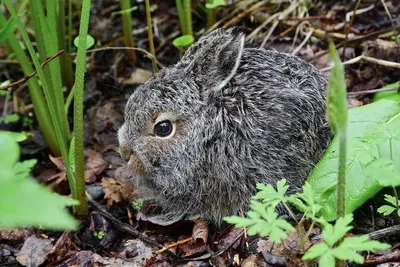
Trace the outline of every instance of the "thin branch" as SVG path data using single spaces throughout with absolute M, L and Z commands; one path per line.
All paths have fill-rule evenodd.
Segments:
M 21 84 L 25 82 L 37 74 L 37 70 L 35 70 L 35 71 L 28 75 L 17 81 L 4 86 L 0 87 L 0 90 L 5 90 L 9 88 L 13 87 L 19 84 Z M 54 55 L 48 58 L 41 64 L 41 68 L 42 68 L 51 61 L 62 54 L 64 51 L 65 50 L 60 50 Z

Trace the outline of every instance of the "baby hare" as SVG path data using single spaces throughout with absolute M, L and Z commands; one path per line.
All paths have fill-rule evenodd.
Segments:
M 142 210 L 145 215 L 160 218 L 165 221 L 174 221 L 199 215 L 212 223 L 220 224 L 224 216 L 236 214 L 242 208 L 245 212 L 250 199 L 256 192 L 256 183 L 274 184 L 284 177 L 293 189 L 301 187 L 307 175 L 321 157 L 331 138 L 331 134 L 326 118 L 326 95 L 327 79 L 310 64 L 295 56 L 274 51 L 245 47 L 245 35 L 238 27 L 227 30 L 218 29 L 204 36 L 187 51 L 181 61 L 174 66 L 163 69 L 141 86 L 130 97 L 125 108 L 125 121 L 118 133 L 121 154 L 127 161 L 139 182 L 138 189 L 159 208 L 158 213 Z

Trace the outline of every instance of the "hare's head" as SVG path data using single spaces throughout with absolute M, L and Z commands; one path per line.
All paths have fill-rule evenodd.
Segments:
M 196 169 L 203 164 L 201 156 L 204 151 L 206 142 L 213 138 L 214 132 L 218 130 L 218 100 L 221 96 L 221 90 L 233 77 L 239 66 L 244 44 L 244 34 L 234 27 L 228 31 L 218 30 L 205 36 L 189 49 L 179 63 L 172 67 L 163 69 L 134 92 L 129 98 L 125 111 L 125 122 L 118 132 L 121 155 L 127 160 L 134 171 L 148 178 L 151 183 L 158 187 L 170 184 L 181 185 L 180 189 L 184 190 L 185 181 L 194 175 L 201 175 Z

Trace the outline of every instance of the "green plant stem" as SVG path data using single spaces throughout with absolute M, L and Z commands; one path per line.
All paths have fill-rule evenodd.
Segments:
M 185 22 L 185 35 L 193 35 L 192 24 L 191 6 L 191 0 L 183 0 L 183 6 Z
M 60 58 L 60 62 L 62 70 L 61 73 L 63 85 L 67 88 L 67 91 L 71 90 L 73 83 L 73 81 L 72 58 L 70 54 L 70 47 L 67 45 L 70 41 L 71 36 L 68 34 L 65 38 L 66 30 L 65 23 L 66 19 L 65 8 L 65 0 L 58 0 L 57 13 L 57 26 L 58 44 L 59 50 L 64 50 L 68 52 L 61 54 Z M 71 2 L 73 1 L 68 1 Z
M 10 12 L 11 16 L 16 18 L 16 23 L 19 30 L 27 48 L 29 52 L 42 84 L 44 94 L 46 98 L 50 116 L 53 124 L 58 143 L 66 168 L 67 175 L 70 179 L 71 175 L 71 170 L 68 157 L 68 152 L 66 143 L 63 135 L 60 121 L 58 120 L 54 101 L 49 101 L 50 94 L 50 90 L 46 79 L 38 58 L 37 57 L 34 49 L 26 31 L 15 11 L 11 5 L 9 0 L 5 0 L 4 2 L 8 11 Z
M 68 33 L 67 31 L 68 37 L 67 41 L 68 40 L 66 45 L 67 53 L 70 54 L 72 53 L 72 11 L 73 13 L 72 4 L 72 0 L 68 0 Z
M 216 20 L 216 9 L 214 8 L 210 9 L 207 9 L 207 28 L 209 29 L 215 24 Z
M 184 12 L 182 0 L 176 0 L 176 4 L 179 20 L 181 31 L 182 35 L 186 35 L 185 19 L 185 14 Z
M 155 52 L 153 36 L 152 24 L 151 17 L 149 0 L 145 0 L 146 14 L 147 23 L 148 29 L 148 37 L 150 49 L 150 52 L 155 60 L 155 57 Z M 153 74 L 157 72 L 157 68 L 156 63 L 154 59 L 153 61 L 152 59 Z
M 75 153 L 74 157 L 75 169 L 76 197 L 80 202 L 80 206 L 75 206 L 75 211 L 78 215 L 87 216 L 88 212 L 88 209 L 85 192 L 84 167 L 84 146 L 83 123 L 83 105 L 84 83 L 84 79 L 86 63 L 86 41 L 87 39 L 91 0 L 84 0 L 82 5 L 81 18 L 79 32 L 79 42 L 77 56 L 76 71 L 74 89 L 74 148 Z
M 134 40 L 133 36 L 132 19 L 131 12 L 123 12 L 122 15 L 123 22 L 124 40 L 125 46 L 130 47 L 134 47 Z M 131 9 L 131 1 L 129 0 L 121 0 L 120 3 L 121 10 L 125 11 Z M 136 62 L 137 58 L 136 54 L 134 50 L 129 50 L 128 53 L 129 58 L 134 62 Z
M 39 126 L 42 131 L 43 136 L 51 151 L 55 156 L 60 156 L 61 152 L 56 137 L 55 131 L 53 127 L 51 119 L 49 110 L 43 93 L 36 79 L 29 79 L 27 83 L 28 83 L 29 92 L 33 105 L 34 112 L 38 121 Z M 15 35 L 10 35 L 6 41 L 14 52 L 17 59 L 20 64 L 25 75 L 31 74 L 34 70 L 28 57 L 25 53 Z M 3 14 L 0 11 L 0 26 L 4 27 L 6 20 Z
M 338 175 L 337 196 L 337 216 L 338 218 L 346 216 L 345 215 L 345 204 L 346 180 L 346 164 L 347 138 L 346 131 L 347 127 L 345 126 L 341 131 L 339 134 L 339 171 Z

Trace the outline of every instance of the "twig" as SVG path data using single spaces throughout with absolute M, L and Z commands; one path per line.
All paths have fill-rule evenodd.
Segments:
M 356 4 L 356 5 L 353 10 L 353 14 L 351 18 L 350 22 L 345 28 L 345 38 L 344 40 L 342 53 L 341 58 L 342 62 L 344 60 L 346 48 L 347 46 L 347 42 L 349 31 L 354 20 L 358 8 L 361 2 L 361 0 L 358 0 Z
M 380 265 L 384 263 L 393 262 L 398 262 L 400 258 L 400 250 L 395 250 L 395 251 L 387 253 L 384 254 L 384 255 L 377 257 L 370 257 L 366 259 L 365 263 L 360 266 L 372 266 L 370 265 L 376 266 Z
M 375 240 L 377 239 L 381 239 L 386 237 L 398 235 L 400 232 L 400 225 L 396 225 L 394 226 L 393 226 L 375 231 L 368 234 L 370 238 L 371 239 Z
M 186 260 L 194 261 L 201 260 L 205 260 L 216 257 L 222 254 L 232 247 L 243 235 L 244 233 L 242 230 L 242 232 L 238 234 L 238 235 L 229 245 L 222 249 L 217 252 L 213 253 L 208 253 L 204 255 L 194 258 L 183 258 L 183 260 L 188 261 Z
M 264 1 L 259 2 L 256 4 L 247 9 L 240 13 L 230 20 L 223 25 L 222 28 L 226 29 L 227 28 L 238 21 L 239 20 L 251 13 L 263 6 L 268 1 L 264 0 Z M 212 26 L 210 29 L 213 28 Z M 214 25 L 215 27 L 215 24 Z
M 7 85 L 0 87 L 0 90 L 5 90 L 14 86 L 25 82 L 37 74 L 37 69 L 30 74 L 17 81 L 13 83 L 11 83 Z M 41 64 L 41 68 L 42 68 L 51 61 L 62 54 L 64 51 L 65 50 L 60 50 L 54 55 L 48 58 Z
M 87 50 L 87 53 L 91 53 L 95 52 L 111 50 L 133 50 L 141 52 L 151 60 L 154 60 L 158 66 L 162 68 L 164 67 L 157 59 L 153 57 L 153 55 L 144 49 L 140 48 L 128 47 L 101 47 L 103 48 L 98 48 Z M 75 56 L 76 54 L 77 53 L 72 53 L 71 56 Z
M 299 46 L 298 46 L 293 50 L 291 54 L 294 55 L 296 55 L 306 43 L 311 37 L 313 33 L 313 29 L 310 29 L 304 39 Z
M 107 219 L 119 229 L 139 238 L 140 239 L 162 250 L 163 246 L 157 243 L 157 242 L 140 232 L 135 229 L 130 225 L 126 223 L 120 221 L 113 216 L 109 213 L 102 207 L 96 202 L 94 201 L 88 196 L 88 202 L 91 206 L 97 210 L 97 212 Z M 179 256 L 178 256 L 169 250 L 167 249 L 162 252 L 164 252 L 169 256 L 174 258 L 175 259 L 179 259 Z
M 357 63 L 363 60 L 368 62 L 373 63 L 387 67 L 398 68 L 400 68 L 400 63 L 378 59 L 371 57 L 363 55 L 361 55 L 359 56 L 354 58 L 347 61 L 343 62 L 343 65 L 347 65 Z M 325 68 L 321 69 L 323 72 L 331 70 L 333 66 L 332 66 Z
M 162 253 L 171 248 L 187 243 L 191 241 L 192 239 L 191 237 L 183 240 L 180 240 L 171 244 L 170 244 L 155 252 L 157 255 Z
M 376 89 L 365 90 L 361 91 L 354 92 L 350 92 L 346 93 L 350 96 L 353 96 L 363 94 L 367 94 L 381 92 L 392 91 L 398 89 L 396 90 L 400 90 L 400 86 L 396 86 L 392 87 L 388 87 Z

